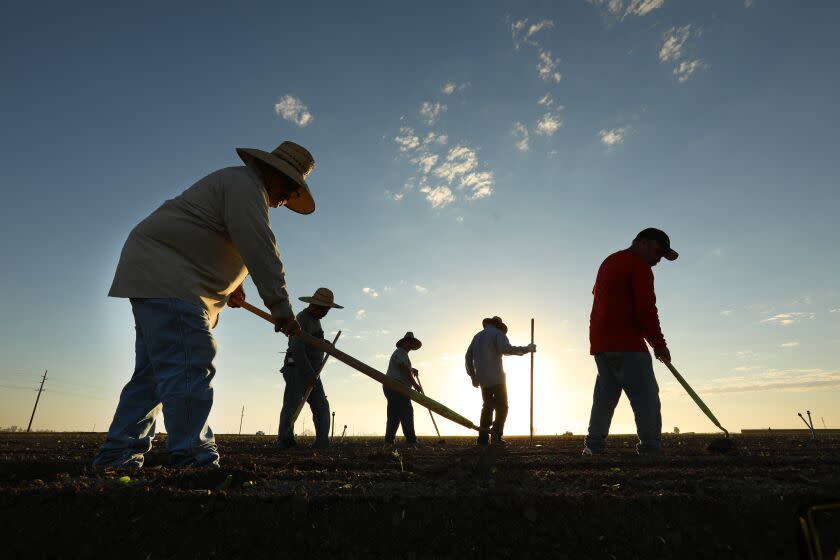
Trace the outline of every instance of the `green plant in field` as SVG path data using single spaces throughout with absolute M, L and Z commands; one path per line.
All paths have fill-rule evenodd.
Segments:
M 395 450 L 392 451 L 392 455 L 396 458 L 398 459 L 400 465 L 401 471 L 402 472 L 404 472 L 404 465 L 403 458 L 399 451 L 395 449 Z

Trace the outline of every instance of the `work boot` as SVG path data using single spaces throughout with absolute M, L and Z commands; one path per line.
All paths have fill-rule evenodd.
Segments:
M 295 439 L 284 440 L 278 439 L 275 444 L 275 449 L 280 450 L 286 450 L 294 447 L 297 445 Z
M 598 455 L 603 455 L 606 451 L 600 450 L 597 451 L 585 446 L 581 454 L 584 457 L 586 457 Z
M 493 438 L 492 441 L 492 445 L 496 446 L 505 447 L 509 446 L 511 444 L 507 441 L 500 438 Z

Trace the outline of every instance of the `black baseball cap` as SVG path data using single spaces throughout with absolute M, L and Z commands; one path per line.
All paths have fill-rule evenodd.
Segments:
M 646 228 L 637 234 L 634 242 L 641 239 L 653 240 L 658 242 L 667 250 L 664 256 L 668 261 L 673 261 L 677 259 L 679 255 L 676 251 L 671 248 L 670 244 L 670 240 L 667 234 L 662 230 L 655 228 Z

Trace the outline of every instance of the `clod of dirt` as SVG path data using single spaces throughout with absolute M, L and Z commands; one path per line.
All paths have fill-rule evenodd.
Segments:
M 721 438 L 711 441 L 706 448 L 707 451 L 711 453 L 721 454 L 725 454 L 730 452 L 734 450 L 734 444 L 732 440 L 728 438 Z

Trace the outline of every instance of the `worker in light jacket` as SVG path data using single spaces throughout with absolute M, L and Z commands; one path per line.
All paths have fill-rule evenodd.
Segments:
M 492 443 L 499 445 L 508 445 L 502 438 L 508 410 L 508 404 L 506 384 L 506 377 L 501 360 L 504 355 L 522 355 L 536 351 L 536 345 L 532 343 L 527 346 L 511 346 L 507 336 L 508 328 L 499 316 L 482 320 L 483 329 L 473 337 L 465 356 L 465 367 L 474 387 L 481 387 L 483 402 L 480 420 L 480 430 L 477 442 L 480 445 L 487 445 L 492 434 Z
M 283 206 L 302 214 L 311 214 L 316 207 L 306 180 L 316 162 L 303 146 L 285 141 L 272 152 L 249 148 L 236 149 L 245 165 L 225 168 L 211 173 L 174 198 L 167 201 L 134 228 L 125 242 L 109 295 L 130 299 L 136 330 L 135 371 L 123 390 L 105 441 L 93 462 L 100 467 L 142 467 L 145 453 L 151 449 L 157 415 L 163 410 L 168 439 L 167 444 L 172 466 L 218 467 L 219 455 L 213 432 L 207 422 L 213 402 L 214 359 L 217 347 L 211 332 L 224 306 L 239 307 L 246 300 L 242 282 L 250 274 L 262 300 L 274 319 L 276 332 L 292 335 L 301 332 L 289 302 L 284 271 L 269 219 L 269 209 Z

